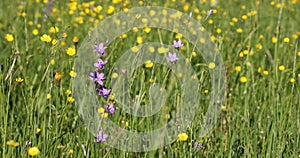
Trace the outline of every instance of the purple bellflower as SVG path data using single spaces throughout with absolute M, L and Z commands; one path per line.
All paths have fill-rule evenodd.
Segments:
M 94 45 L 94 52 L 98 53 L 99 55 L 104 56 L 105 54 L 105 49 L 108 47 L 105 47 L 103 43 L 98 44 L 100 45 Z
M 96 92 L 97 91 L 99 96 L 101 96 L 105 98 L 107 98 L 111 92 L 111 89 L 107 89 L 104 87 L 99 87 L 101 88 L 96 88 Z
M 100 142 L 106 142 L 106 138 L 110 135 L 106 134 L 105 133 L 104 135 L 103 130 L 100 130 L 96 135 L 95 133 L 95 137 L 96 137 L 94 141 L 95 143 Z
M 173 42 L 173 46 L 177 49 L 178 49 L 183 46 L 181 39 L 178 39 L 178 41 L 174 40 Z
M 93 82 L 97 82 L 99 85 L 103 86 L 103 80 L 105 80 L 104 75 L 104 73 L 100 72 L 102 73 L 100 73 L 96 71 L 95 71 L 91 73 L 90 73 L 89 77 Z
M 214 12 L 214 10 L 212 9 L 210 9 L 207 14 L 207 16 L 209 16 L 213 14 Z
M 96 71 L 100 69 L 104 69 L 104 65 L 108 62 L 106 61 L 104 61 L 100 58 L 99 58 L 97 63 L 94 64 L 95 68 L 96 66 Z
M 109 104 L 111 105 L 106 105 L 105 110 L 106 108 L 106 111 L 112 115 L 114 114 L 117 109 L 118 111 L 118 107 L 114 107 L 114 104 L 112 103 Z
M 178 60 L 178 56 L 177 58 L 176 53 L 173 53 L 173 55 L 170 51 L 168 54 L 167 60 L 171 62 L 174 62 Z

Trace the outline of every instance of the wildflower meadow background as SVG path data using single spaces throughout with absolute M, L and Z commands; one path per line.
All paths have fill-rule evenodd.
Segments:
M 0 4 L 0 131 L 0 157 L 179 157 L 300 157 L 300 99 L 299 95 L 300 69 L 300 50 L 299 46 L 300 30 L 300 2 L 296 0 L 171 0 L 158 1 L 150 0 L 111 0 L 94 1 L 82 0 L 41 0 L 13 1 L 3 0 Z M 191 18 L 200 23 L 208 34 L 208 39 L 199 39 L 201 44 L 209 40 L 214 43 L 224 63 L 224 80 L 224 96 L 220 103 L 218 117 L 214 126 L 203 137 L 199 132 L 213 96 L 212 71 L 218 68 L 218 63 L 205 61 L 201 50 L 197 50 L 191 41 L 177 30 L 167 30 L 145 26 L 132 28 L 114 39 L 102 38 L 93 39 L 93 29 L 100 26 L 104 20 L 121 12 L 129 12 L 134 7 L 158 6 L 178 10 L 177 16 L 187 15 L 183 22 Z M 177 138 L 173 142 L 159 148 L 135 152 L 111 147 L 121 139 L 126 142 L 125 131 L 138 132 L 146 132 L 162 127 L 173 120 L 178 121 L 178 112 L 182 107 L 187 111 L 194 111 L 196 115 L 189 124 L 182 123 L 186 128 L 179 126 L 177 135 L 169 135 Z M 124 74 L 130 75 L 128 85 L 124 86 L 130 97 L 127 101 L 131 104 L 137 103 L 146 109 L 155 101 L 163 103 L 158 112 L 147 117 L 140 117 L 129 114 L 118 103 L 118 94 L 114 93 L 112 81 L 123 81 Z M 96 97 L 99 105 L 83 105 L 89 101 L 80 100 L 83 90 L 77 87 L 82 76 L 78 69 L 80 64 L 78 58 L 85 52 L 97 57 L 91 62 L 85 79 L 94 85 L 94 90 L 88 92 Z M 136 54 L 143 49 L 140 45 L 155 42 L 169 45 L 168 49 L 146 45 L 144 52 L 164 57 L 160 63 L 150 60 L 145 61 L 133 71 L 117 68 L 132 60 L 123 60 L 126 53 Z M 179 63 L 189 63 L 193 71 L 190 84 L 196 82 L 186 91 L 182 91 L 182 85 L 189 85 L 181 80 L 185 76 L 184 72 L 170 71 L 171 67 Z M 104 120 L 96 125 L 88 121 L 96 118 L 111 121 L 121 129 L 114 131 L 104 128 Z M 196 106 L 189 106 L 189 99 L 183 106 L 179 104 L 182 96 L 187 96 L 192 100 L 197 99 Z M 123 26 L 123 19 L 116 19 L 111 29 L 106 31 L 108 36 L 114 28 Z M 140 149 L 146 148 L 148 140 L 142 140 L 131 143 Z M 163 25 L 171 22 L 167 18 L 157 19 L 152 20 Z M 142 14 L 135 14 L 135 18 L 147 23 Z M 193 33 L 193 29 L 187 27 L 183 29 Z M 82 52 L 87 45 L 90 51 Z M 165 87 L 154 87 L 159 83 Z M 156 142 L 163 141 L 158 136 Z M 168 63 L 170 67 L 166 67 L 163 63 Z M 162 15 L 168 14 L 165 10 Z M 149 12 L 154 15 L 158 12 Z

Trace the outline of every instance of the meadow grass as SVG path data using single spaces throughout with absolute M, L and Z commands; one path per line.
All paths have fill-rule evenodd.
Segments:
M 209 0 L 123 1 L 114 0 L 94 1 L 90 2 L 85 0 L 69 1 L 32 0 L 24 1 L 19 0 L 13 1 L 3 0 L 0 4 L 0 72 L 0 122 L 1 144 L 0 153 L 2 157 L 28 157 L 30 148 L 35 147 L 39 149 L 38 157 L 300 157 L 300 99 L 299 95 L 300 63 L 300 51 L 299 44 L 300 28 L 299 10 L 300 4 L 297 0 L 252 1 L 242 0 L 221 1 L 215 6 L 210 5 L 214 2 Z M 67 48 L 79 48 L 83 40 L 101 20 L 119 11 L 141 6 L 150 5 L 173 8 L 188 14 L 192 13 L 192 17 L 198 20 L 210 34 L 212 39 L 222 55 L 226 70 L 226 95 L 221 114 L 215 127 L 205 137 L 199 137 L 200 123 L 209 105 L 211 88 L 209 69 L 200 53 L 192 50 L 193 46 L 186 40 L 178 34 L 165 30 L 152 28 L 148 34 L 142 29 L 132 30 L 112 41 L 108 47 L 106 59 L 108 63 L 105 67 L 105 72 L 108 78 L 113 75 L 112 70 L 115 61 L 122 56 L 123 52 L 140 43 L 157 42 L 172 45 L 174 39 L 182 38 L 184 46 L 180 51 L 185 55 L 192 65 L 199 81 L 199 89 L 200 93 L 199 108 L 195 109 L 196 115 L 193 121 L 184 132 L 188 135 L 188 139 L 184 141 L 178 140 L 157 150 L 141 152 L 129 152 L 111 148 L 103 143 L 94 143 L 94 134 L 90 133 L 77 111 L 76 102 L 73 97 L 72 84 L 75 78 L 74 62 L 77 55 L 71 56 L 66 53 Z M 150 131 L 155 128 L 161 127 L 175 116 L 180 98 L 180 84 L 173 73 L 167 68 L 160 64 L 156 64 L 148 68 L 144 66 L 136 69 L 133 74 L 129 93 L 143 104 L 149 103 L 149 94 L 148 90 L 153 78 L 157 82 L 164 83 L 169 92 L 168 99 L 160 112 L 152 116 L 144 118 L 135 117 L 119 109 L 116 113 L 108 118 L 118 125 L 132 131 Z M 41 36 L 45 34 L 49 35 L 52 39 L 42 41 Z M 195 151 L 194 142 L 199 142 L 200 146 L 199 151 Z M 207 13 L 210 9 L 214 9 L 214 13 L 207 18 Z M 144 41 L 138 42 L 137 37 L 141 37 Z M 89 9 L 93 5 L 97 9 Z M 107 82 L 107 87 L 112 86 Z

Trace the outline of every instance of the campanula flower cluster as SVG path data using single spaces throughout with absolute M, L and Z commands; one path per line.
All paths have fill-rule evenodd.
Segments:
M 104 43 L 100 43 L 99 45 L 94 45 L 94 49 L 93 52 L 97 53 L 99 56 L 98 61 L 95 63 L 94 64 L 95 69 L 93 73 L 92 71 L 89 76 L 90 80 L 92 80 L 96 85 L 96 89 L 95 89 L 99 96 L 104 97 L 102 98 L 107 99 L 109 96 L 112 90 L 105 87 L 104 81 L 106 80 L 104 70 L 107 63 L 107 61 L 103 60 L 103 57 L 106 56 L 106 48 L 107 48 Z M 96 134 L 95 135 L 96 138 L 95 138 L 94 142 L 105 142 L 107 137 L 109 137 L 109 135 L 108 134 L 104 134 L 103 130 L 101 130 Z M 111 102 L 106 105 L 105 107 L 105 111 L 110 114 L 113 115 L 118 108 L 114 106 L 114 104 L 115 103 Z

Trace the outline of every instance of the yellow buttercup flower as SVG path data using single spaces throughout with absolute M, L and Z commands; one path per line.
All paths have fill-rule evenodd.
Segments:
M 294 83 L 295 81 L 294 77 L 293 79 L 292 77 L 290 80 L 291 83 Z
M 163 54 L 161 53 L 166 53 L 170 50 L 167 48 L 162 47 L 158 48 L 158 53 Z
M 59 32 L 59 28 L 56 26 L 52 26 L 51 28 L 50 26 L 49 33 L 58 33 Z
M 258 73 L 261 73 L 262 69 L 260 66 L 257 70 Z
M 74 150 L 70 149 L 68 151 L 69 156 L 70 154 L 71 156 L 74 152 Z
M 243 77 L 240 77 L 240 82 L 244 83 L 247 82 L 247 78 L 245 76 L 241 76 Z
M 72 97 L 68 97 L 67 100 L 69 103 L 72 103 L 76 100 Z
M 145 63 L 145 67 L 148 68 L 154 67 L 153 66 L 154 64 L 151 60 L 147 60 Z
M 67 89 L 65 93 L 67 94 L 65 95 L 71 95 L 72 93 L 72 91 L 68 89 L 68 91 Z
M 16 147 L 19 146 L 19 143 L 13 140 L 10 140 L 6 142 L 7 145 L 12 147 Z
M 165 119 L 170 119 L 170 114 L 165 114 Z
M 22 83 L 24 79 L 23 79 L 19 77 L 17 79 L 16 77 L 16 82 L 21 83 Z
M 226 105 L 222 105 L 221 108 L 222 111 L 226 111 L 227 108 Z
M 41 41 L 49 43 L 50 41 L 51 43 L 52 38 L 48 35 L 47 34 L 43 34 L 40 38 Z
M 78 43 L 79 40 L 77 36 L 74 36 L 73 38 L 73 42 L 76 43 Z
M 139 44 L 143 43 L 143 37 L 142 36 L 138 36 L 137 39 L 137 43 Z
M 32 32 L 33 35 L 38 35 L 38 29 L 34 29 Z
M 51 43 L 53 44 L 51 45 L 55 45 L 59 42 L 57 41 L 59 40 L 53 39 Z
M 114 12 L 115 8 L 112 6 L 108 6 L 107 13 L 108 14 L 112 14 Z
M 149 46 L 148 49 L 149 52 L 152 53 L 156 50 L 155 49 L 153 46 Z
M 290 41 L 291 40 L 287 37 L 283 39 L 284 44 L 285 43 L 289 43 Z
M 207 89 L 205 89 L 204 92 L 206 94 L 208 94 L 209 90 Z
M 99 114 L 103 114 L 105 111 L 105 109 L 101 107 L 99 108 L 97 109 L 99 110 L 97 110 Z
M 281 71 L 285 70 L 285 66 L 281 65 L 280 67 L 279 65 L 279 70 Z
M 237 28 L 236 31 L 238 33 L 242 33 L 244 31 L 240 28 Z
M 188 135 L 185 133 L 180 133 L 178 136 L 178 140 L 182 141 L 186 141 L 188 139 Z
M 40 152 L 38 148 L 39 147 L 32 147 L 28 149 L 28 155 L 31 156 L 35 156 L 39 154 Z
M 52 95 L 51 97 L 51 94 L 47 94 L 46 98 L 49 99 L 51 99 Z
M 235 71 L 240 72 L 241 70 L 241 66 L 235 66 Z
M 247 15 L 243 15 L 241 18 L 244 20 L 248 19 L 247 18 Z
M 58 149 L 64 149 L 66 147 L 62 145 L 58 145 L 57 148 Z
M 216 67 L 215 63 L 214 62 L 210 62 L 208 66 L 208 68 L 213 69 Z
M 36 128 L 36 134 L 39 134 L 41 130 L 40 128 Z
M 70 56 L 71 56 L 75 55 L 76 51 L 75 47 L 69 47 L 66 51 L 66 53 Z
M 69 74 L 71 77 L 76 77 L 77 73 L 73 70 L 71 70 Z
M 256 49 L 262 50 L 260 49 L 262 49 L 262 45 L 259 43 L 257 44 L 256 45 Z
M 12 42 L 14 39 L 13 35 L 11 34 L 7 34 L 6 33 L 5 38 L 8 42 Z
M 113 73 L 112 76 L 112 78 L 118 78 L 118 73 Z
M 137 53 L 139 50 L 140 49 L 136 46 L 135 46 L 131 48 L 131 51 L 135 53 Z
M 232 22 L 238 22 L 238 18 L 234 18 L 236 17 L 232 18 Z
M 145 27 L 144 30 L 144 32 L 149 33 L 150 33 L 151 29 L 150 27 Z

